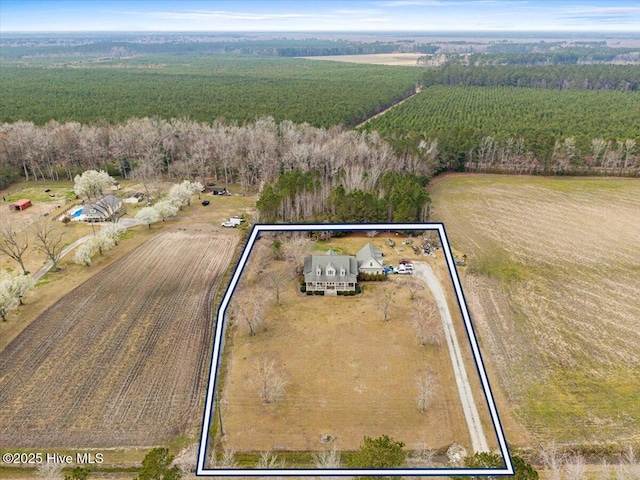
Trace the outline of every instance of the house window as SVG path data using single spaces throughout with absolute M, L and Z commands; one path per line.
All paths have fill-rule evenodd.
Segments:
M 341 276 L 345 276 L 346 272 L 344 267 L 341 267 L 340 274 Z
M 371 261 L 370 263 L 370 267 L 372 267 L 373 266 L 373 262 Z
M 335 269 L 331 268 L 333 267 L 328 267 L 327 270 L 327 276 L 334 276 L 335 274 Z
M 316 276 L 317 274 L 318 276 L 322 275 L 322 270 L 320 266 L 317 266 L 316 272 Z

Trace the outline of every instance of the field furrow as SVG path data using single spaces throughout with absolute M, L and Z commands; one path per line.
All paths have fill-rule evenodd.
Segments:
M 163 443 L 199 425 L 201 414 L 198 408 L 203 398 L 204 378 L 210 351 L 213 317 L 209 303 L 235 248 L 236 237 L 232 235 L 165 232 L 132 252 L 68 294 L 38 318 L 0 354 L 0 400 L 4 407 L 0 413 L 0 447 L 74 447 L 141 446 Z

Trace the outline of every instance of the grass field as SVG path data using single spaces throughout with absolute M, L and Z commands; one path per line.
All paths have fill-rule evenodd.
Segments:
M 326 60 L 331 61 L 364 64 L 389 65 L 398 66 L 417 66 L 417 60 L 425 54 L 419 53 L 392 53 L 390 54 L 372 54 L 350 55 L 335 55 L 323 56 L 303 57 L 312 60 Z
M 559 178 L 474 175 L 451 175 L 438 178 L 430 188 L 436 220 L 444 221 L 454 248 L 469 255 L 468 273 L 464 279 L 464 288 L 488 363 L 498 375 L 510 405 L 527 428 L 541 439 L 556 439 L 563 442 L 639 441 L 640 349 L 640 181 L 632 179 Z
M 210 304 L 235 247 L 237 236 L 207 225 L 193 225 L 185 229 L 164 232 L 105 269 L 65 296 L 34 321 L 0 353 L 0 399 L 5 407 L 0 414 L 0 447 L 75 447 L 142 446 L 168 442 L 200 426 L 204 375 L 207 366 L 212 328 Z
M 267 289 L 259 294 L 270 303 L 265 330 L 252 337 L 240 326 L 234 330 L 228 346 L 223 408 L 224 446 L 237 452 L 256 451 L 316 451 L 326 448 L 319 439 L 324 433 L 335 436 L 334 445 L 342 451 L 357 450 L 365 434 L 374 437 L 386 434 L 405 442 L 410 450 L 423 441 L 429 448 L 441 449 L 456 441 L 470 448 L 469 437 L 446 344 L 420 346 L 411 327 L 413 301 L 403 281 L 409 277 L 393 276 L 386 282 L 368 282 L 361 297 L 319 297 L 300 294 L 295 281 L 289 280 L 281 295 L 281 307 L 276 306 Z M 256 385 L 252 382 L 255 362 L 264 355 L 280 364 L 287 380 L 284 399 L 271 404 L 264 404 L 257 394 Z M 437 395 L 425 415 L 417 410 L 415 375 L 427 369 L 437 376 Z M 318 251 L 331 249 L 353 254 L 371 239 L 362 236 L 351 236 L 315 244 Z M 477 381 L 472 383 L 489 443 L 495 448 L 495 440 Z M 385 322 L 376 300 L 386 287 L 392 292 L 392 305 L 389 322 Z M 386 262 L 397 264 L 398 254 L 386 246 L 385 236 L 381 235 L 372 242 L 384 250 Z M 283 262 L 276 262 L 259 277 L 248 280 L 248 289 L 264 286 L 272 268 Z M 417 295 L 433 302 L 430 291 L 418 284 Z M 455 302 L 450 308 L 460 327 L 459 335 L 465 335 Z M 475 375 L 475 367 L 469 353 L 465 358 L 470 376 Z M 444 263 L 440 260 L 428 259 L 436 266 Z

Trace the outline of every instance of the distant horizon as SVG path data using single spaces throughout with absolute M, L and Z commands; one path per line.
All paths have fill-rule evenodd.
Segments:
M 445 34 L 452 33 L 467 33 L 536 34 L 562 32 L 569 34 L 640 34 L 640 3 L 636 0 L 401 0 L 326 0 L 322 1 L 250 0 L 186 0 L 179 2 L 167 0 L 95 0 L 82 2 L 71 0 L 3 0 L 0 9 L 0 30 L 3 34 L 12 33 L 166 33 L 333 33 L 345 32 L 379 34 L 396 32 Z
M 391 30 L 378 32 L 359 30 L 352 31 L 310 30 L 301 31 L 297 30 L 230 30 L 226 31 L 204 30 L 147 30 L 49 30 L 35 31 L 26 30 L 20 31 L 9 30 L 1 33 L 6 34 L 131 34 L 148 35 L 159 34 L 166 35 L 197 34 L 220 35 L 218 36 L 245 34 L 289 34 L 298 36 L 309 34 L 321 34 L 334 35 L 338 34 L 355 35 L 374 35 L 387 36 L 405 34 L 424 36 L 428 35 L 439 36 L 464 35 L 462 36 L 477 35 L 488 36 L 492 35 L 499 36 L 528 36 L 587 35 L 596 34 L 600 36 L 607 35 L 631 35 L 640 38 L 640 32 L 631 30 L 626 31 L 620 30 L 597 30 L 589 31 L 585 30 L 577 31 L 572 30 L 544 31 L 529 30 L 525 31 L 477 30 L 444 30 L 440 31 L 424 30 Z

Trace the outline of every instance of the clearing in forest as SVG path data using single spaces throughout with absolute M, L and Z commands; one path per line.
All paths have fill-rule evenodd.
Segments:
M 166 443 L 197 426 L 200 412 L 214 320 L 211 309 L 213 298 L 236 245 L 237 237 L 211 228 L 211 231 L 167 231 L 142 245 L 66 295 L 36 319 L 0 353 L 0 401 L 3 407 L 0 413 L 0 448 L 143 446 Z
M 469 255 L 468 272 L 462 279 L 470 310 L 493 372 L 497 374 L 510 406 L 527 428 L 541 439 L 568 442 L 638 441 L 640 429 L 640 349 L 640 180 L 619 178 L 558 178 L 464 174 L 443 176 L 429 187 L 437 220 L 445 222 L 454 248 Z
M 361 282 L 363 293 L 352 296 L 323 296 L 303 294 L 295 269 L 310 251 L 291 253 L 298 240 L 281 240 L 285 259 L 269 258 L 274 240 L 267 231 L 313 230 L 313 226 L 291 225 L 261 225 L 255 226 L 221 307 L 215 343 L 212 375 L 205 414 L 205 438 L 213 431 L 214 438 L 202 440 L 198 474 L 209 473 L 202 461 L 206 445 L 244 455 L 271 451 L 287 461 L 286 468 L 308 468 L 310 453 L 336 448 L 347 456 L 358 449 L 365 435 L 375 438 L 385 434 L 405 443 L 409 452 L 422 448 L 443 452 L 454 442 L 462 445 L 470 452 L 487 448 L 470 433 L 468 410 L 474 410 L 489 448 L 507 451 L 487 384 L 476 375 L 485 370 L 467 338 L 473 338 L 467 318 L 463 318 L 462 295 L 449 273 L 454 260 L 439 250 L 436 259 L 407 252 L 419 267 L 434 273 L 442 287 L 436 295 L 419 275 L 392 275 L 385 281 Z M 385 264 L 397 264 L 403 252 L 388 246 L 385 233 L 372 240 L 361 232 L 316 243 L 315 255 L 327 250 L 352 255 L 368 243 L 383 251 Z M 462 365 L 463 374 L 456 370 L 441 311 L 449 311 L 462 354 L 454 361 Z M 432 306 L 435 312 L 428 326 L 429 339 L 421 339 L 413 321 Z M 422 223 L 420 230 L 434 230 L 435 239 L 445 231 L 441 227 Z M 458 378 L 468 378 L 470 393 L 463 398 Z M 420 402 L 425 377 L 430 390 L 423 409 Z M 332 225 L 331 229 L 358 230 L 360 225 Z M 435 468 L 418 462 L 409 468 Z M 268 233 L 258 239 L 262 228 Z

